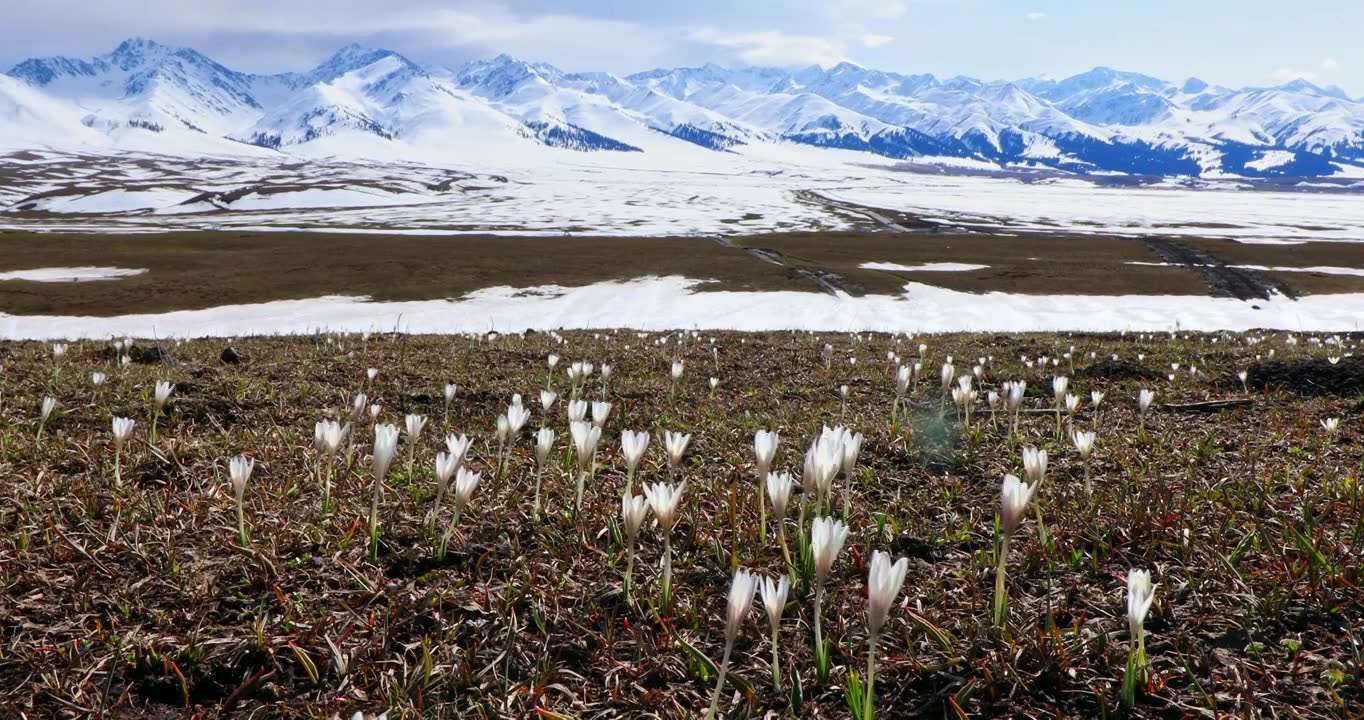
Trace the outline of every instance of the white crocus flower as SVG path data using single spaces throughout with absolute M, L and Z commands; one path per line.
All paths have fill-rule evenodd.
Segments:
M 709 711 L 706 715 L 707 720 L 713 720 L 716 716 L 720 695 L 727 672 L 734 641 L 751 606 L 753 597 L 757 584 L 757 578 L 741 568 L 735 572 L 732 581 L 726 611 L 725 649 Z
M 385 424 L 375 424 L 374 430 L 375 436 L 371 466 L 373 477 L 371 505 L 369 515 L 370 553 L 372 558 L 377 558 L 378 544 L 378 509 L 382 494 L 382 486 L 396 451 L 399 438 L 399 430 L 395 425 Z
M 595 469 L 595 457 L 596 449 L 601 437 L 602 429 L 585 422 L 580 421 L 570 424 L 570 433 L 578 463 L 578 475 L 575 506 L 575 515 L 581 512 L 582 502 L 586 481 Z
M 481 474 L 472 472 L 462 466 L 457 472 L 454 493 L 455 523 L 458 523 L 458 519 L 463 510 L 470 504 L 473 494 L 481 480 Z
M 1155 395 L 1154 391 L 1147 389 L 1143 389 L 1139 392 L 1138 399 L 1139 409 L 1142 414 L 1146 413 L 1153 403 Z
M 785 518 L 793 485 L 792 476 L 787 472 L 771 472 L 766 477 L 766 487 L 768 499 L 771 504 L 774 518 L 780 526 L 781 521 Z
M 327 460 L 322 480 L 322 510 L 324 514 L 328 511 L 330 503 L 330 492 L 333 468 L 335 457 L 350 432 L 350 425 L 342 426 L 337 420 L 322 420 L 315 424 L 314 440 L 316 449 Z
M 247 532 L 244 517 L 244 495 L 246 487 L 254 469 L 254 459 L 244 456 L 236 456 L 229 461 L 229 477 L 232 490 L 236 501 L 239 527 L 239 538 L 243 548 L 249 544 L 249 536 Z
M 772 632 L 772 669 L 774 688 L 781 690 L 781 679 L 779 645 L 779 633 L 780 625 L 790 588 L 790 581 L 788 575 L 783 575 L 776 581 L 768 577 L 763 578 L 759 586 L 762 600 Z
M 112 417 L 112 432 L 116 447 L 122 447 L 130 438 L 135 425 L 135 421 L 131 419 L 122 417 Z
M 449 483 L 460 467 L 460 459 L 446 452 L 438 452 L 434 462 L 434 471 L 437 482 L 437 490 L 431 515 L 430 524 L 433 529 L 444 497 L 449 487 Z
M 1029 483 L 1035 486 L 1040 484 L 1043 480 L 1047 471 L 1048 458 L 1046 450 L 1027 445 L 1022 451 L 1022 457 L 1025 476 Z
M 822 604 L 825 585 L 830 572 L 849 534 L 848 527 L 840 521 L 827 517 L 818 517 L 813 520 L 810 538 L 810 544 L 816 572 L 815 595 L 815 643 L 818 667 L 827 669 L 827 653 L 822 634 Z
M 1143 438 L 1145 437 L 1145 424 L 1146 416 L 1153 403 L 1155 396 L 1154 390 L 1146 389 L 1141 389 L 1138 396 L 1139 416 L 1139 428 Z
M 40 404 L 40 423 L 45 425 L 59 404 L 58 400 L 53 397 L 49 396 L 43 398 Z
M 419 440 L 427 421 L 427 417 L 417 414 L 407 414 L 405 417 L 405 425 L 404 429 L 407 442 L 410 445 L 415 445 Z
M 457 466 L 462 466 L 472 445 L 473 440 L 465 435 L 449 434 L 445 439 L 445 443 L 448 453 L 455 461 Z
M 541 505 L 541 481 L 543 473 L 548 465 L 549 458 L 556 436 L 553 430 L 543 426 L 536 434 L 535 456 L 536 460 L 536 475 L 533 505 L 533 517 L 538 521 Z
M 669 608 L 671 603 L 671 533 L 678 518 L 681 502 L 687 483 L 684 481 L 677 485 L 669 485 L 662 483 L 644 486 L 644 492 L 650 506 L 658 520 L 658 524 L 664 540 L 664 550 L 662 560 L 662 604 L 665 609 Z
M 665 431 L 664 441 L 665 449 L 669 462 L 670 472 L 675 475 L 680 466 L 691 439 L 691 435 L 678 432 Z
M 627 469 L 627 494 L 633 493 L 633 479 L 636 471 L 649 445 L 650 436 L 647 431 L 638 431 L 624 430 L 621 435 L 621 443 L 622 453 Z
M 122 483 L 121 474 L 121 461 L 122 449 L 131 437 L 135 424 L 133 419 L 116 416 L 112 418 L 111 427 L 114 442 L 115 454 L 115 487 L 121 487 Z
M 1014 533 L 1020 524 L 1032 496 L 1037 488 L 1037 484 L 1030 485 L 1021 481 L 1015 475 L 1006 475 L 1001 488 L 1001 526 L 1006 539 Z
M 1152 583 L 1149 571 L 1136 569 L 1129 570 L 1127 589 L 1127 618 L 1129 625 L 1129 631 L 1136 655 L 1135 664 L 1139 672 L 1144 672 L 1147 664 L 1145 645 L 1144 623 L 1154 600 L 1156 585 Z
M 882 628 L 902 586 L 907 572 L 907 558 L 901 558 L 892 564 L 889 555 L 878 550 L 874 552 L 870 563 L 868 581 L 868 627 L 869 633 L 868 646 L 869 650 L 863 718 L 868 720 L 873 719 L 876 648 Z
M 566 406 L 568 419 L 570 423 L 581 422 L 586 420 L 589 406 L 587 402 L 583 400 L 570 400 Z
M 612 409 L 612 403 L 604 401 L 596 401 L 592 403 L 591 410 L 592 422 L 598 429 L 603 428 L 606 423 Z
M 623 535 L 627 546 L 627 562 L 624 580 L 624 591 L 627 601 L 630 599 L 633 580 L 633 568 L 638 531 L 646 517 L 649 508 L 647 499 L 643 496 L 637 496 L 628 493 L 622 496 L 622 504 L 621 511 Z
M 352 400 L 352 405 L 351 418 L 352 422 L 357 423 L 363 420 L 367 411 L 368 401 L 367 395 L 363 393 L 358 393 Z
M 1094 431 L 1075 431 L 1072 438 L 1076 448 L 1083 460 L 1084 472 L 1084 488 L 1087 497 L 1092 495 L 1092 483 L 1090 477 L 1090 458 L 1097 435 Z
M 506 414 L 509 424 L 509 439 L 513 440 L 524 428 L 530 417 L 530 411 L 517 401 L 509 406 Z
M 765 485 L 768 499 L 772 506 L 773 518 L 778 530 L 779 541 L 784 557 L 790 566 L 790 555 L 785 538 L 784 524 L 793 483 L 790 473 L 786 472 L 768 473 L 765 480 Z
M 993 620 L 996 627 L 1003 627 L 1007 619 L 1007 597 L 1005 583 L 1008 551 L 1011 537 L 1020 525 L 1028 504 L 1039 484 L 1028 485 L 1012 475 L 1006 475 L 1001 488 L 1000 515 L 1000 538 L 993 613 Z

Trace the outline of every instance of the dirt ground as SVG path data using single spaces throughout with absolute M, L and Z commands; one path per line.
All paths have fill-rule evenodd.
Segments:
M 0 272 L 47 267 L 106 266 L 148 269 L 146 274 L 112 281 L 73 284 L 0 281 L 0 313 L 105 315 L 199 309 L 220 305 L 309 298 L 332 294 L 367 295 L 381 301 L 450 298 L 491 286 L 579 285 L 651 275 L 677 275 L 718 281 L 701 290 L 777 290 L 894 294 L 910 281 L 964 291 L 1042 294 L 1220 294 L 1252 300 L 1272 291 L 1295 296 L 1319 293 L 1364 292 L 1364 277 L 1291 272 L 1230 270 L 1220 265 L 1364 267 L 1364 244 L 1250 245 L 1211 240 L 1161 240 L 1158 248 L 1140 238 L 1065 235 L 994 236 L 981 234 L 860 232 L 784 234 L 703 238 L 428 236 L 327 233 L 203 232 L 125 235 L 76 235 L 0 232 Z M 907 265 L 949 262 L 987 266 L 978 270 L 944 272 L 867 270 L 860 265 L 874 262 Z M 1171 256 L 1184 263 L 1168 267 Z
M 755 608 L 740 629 L 720 709 L 731 718 L 846 718 L 849 677 L 866 665 L 866 565 L 876 549 L 909 559 L 909 573 L 879 644 L 876 702 L 882 718 L 1356 718 L 1364 704 L 1364 616 L 1362 367 L 1354 337 L 971 335 L 923 336 L 698 333 L 684 338 L 606 330 L 487 338 L 325 336 L 245 339 L 234 346 L 241 363 L 223 362 L 223 340 L 134 347 L 127 366 L 105 342 L 72 343 L 59 361 L 44 343 L 0 343 L 0 718 L 322 718 L 388 710 L 390 718 L 689 718 L 701 715 L 716 679 L 704 660 L 722 655 L 725 596 L 733 563 L 768 576 L 788 571 L 770 518 L 766 540 L 759 535 L 751 441 L 758 428 L 781 432 L 776 467 L 801 475 L 803 451 L 823 425 L 842 423 L 866 435 L 856 472 L 835 481 L 835 511 L 853 531 L 832 571 L 821 617 L 832 648 L 829 679 L 818 680 L 811 652 L 814 605 L 809 585 L 796 584 L 780 628 L 781 689 L 772 687 L 768 621 Z M 658 602 L 661 534 L 649 523 L 640 531 L 633 600 L 622 595 L 626 550 L 616 521 L 626 481 L 618 444 L 621 429 L 649 430 L 653 438 L 635 483 L 687 479 L 683 516 L 672 536 L 676 592 L 670 610 Z M 347 416 L 355 392 L 380 406 L 377 421 L 401 424 L 407 412 L 430 418 L 421 440 L 401 444 L 382 495 L 378 557 L 366 552 L 373 430 L 365 412 L 336 471 L 332 512 L 320 510 L 321 461 L 312 443 L 315 420 Z M 609 385 L 593 374 L 583 396 L 614 403 L 578 516 L 563 401 L 543 413 L 537 394 L 548 382 L 567 395 L 566 367 L 578 359 L 613 365 Z M 1021 474 L 1021 445 L 1048 450 L 1048 474 L 1008 553 L 1009 624 L 999 631 L 989 621 L 996 555 L 995 516 L 1003 474 Z M 433 459 L 446 432 L 467 432 L 476 440 L 467 464 L 484 476 L 442 562 L 432 559 Z M 960 376 L 982 357 L 980 389 L 995 390 L 1004 379 L 1029 381 L 1016 436 L 1007 415 L 967 417 L 940 398 L 937 369 L 950 354 Z M 1123 591 L 1129 568 L 1150 569 L 1158 589 L 1147 624 L 1150 675 L 1129 712 L 1117 700 L 1130 646 Z M 1052 373 L 1068 374 L 1082 407 L 1066 424 L 1097 430 L 1090 495 L 1083 490 L 1084 465 L 1052 413 Z M 524 395 L 532 419 L 512 443 L 505 472 L 496 476 L 494 425 L 515 392 Z M 928 345 L 909 409 L 892 424 L 891 351 L 911 362 Z M 255 458 L 255 471 L 243 494 L 247 542 L 240 542 L 226 462 L 240 453 Z M 542 481 L 546 512 L 531 514 L 536 475 L 531 434 L 544 424 L 559 434 Z M 661 448 L 664 429 L 693 435 L 677 476 L 670 472 Z M 137 420 L 115 484 L 111 416 Z M 154 383 L 176 384 L 154 442 L 149 436 Z M 802 491 L 797 487 L 783 528 L 794 552 Z M 1140 416 L 1134 398 L 1142 387 L 1157 392 L 1152 411 Z M 47 423 L 38 421 L 42 397 L 59 401 Z M 676 387 L 667 373 L 672 359 L 686 361 Z M 1321 426 L 1331 416 L 1343 420 L 1334 435 Z M 547 355 L 564 357 L 550 380 Z M 445 383 L 458 384 L 447 411 Z

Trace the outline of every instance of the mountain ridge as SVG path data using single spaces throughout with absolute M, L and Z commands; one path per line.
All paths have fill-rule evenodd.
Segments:
M 676 157 L 693 152 L 748 152 L 773 143 L 866 152 L 889 158 L 946 157 L 1012 168 L 1049 168 L 1066 172 L 1259 177 L 1364 174 L 1364 100 L 1300 79 L 1272 87 L 1228 88 L 1190 77 L 1179 83 L 1102 66 L 1065 78 L 995 81 L 886 71 L 846 62 L 827 68 L 724 67 L 715 64 L 657 69 L 622 76 L 604 72 L 571 72 L 504 54 L 454 67 L 422 66 L 396 51 L 351 43 L 307 71 L 266 74 L 240 73 L 194 50 L 131 37 L 106 54 L 88 58 L 53 56 L 23 60 L 5 74 L 29 89 L 7 92 L 9 110 L 0 116 L 0 133 L 25 118 L 24 142 L 33 142 L 35 117 L 54 117 L 53 142 L 87 141 L 92 130 L 116 146 L 129 132 L 158 133 L 167 139 L 194 132 L 209 141 L 244 142 L 278 150 L 352 137 L 440 146 L 502 145 L 519 153 L 539 147 L 578 152 L 638 152 Z M 76 115 L 82 128 L 66 127 Z

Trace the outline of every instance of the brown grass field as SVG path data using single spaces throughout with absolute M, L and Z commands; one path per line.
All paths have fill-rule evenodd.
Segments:
M 841 423 L 867 435 L 856 472 L 833 487 L 852 533 L 832 572 L 822 618 L 832 648 L 829 678 L 818 679 L 811 650 L 812 592 L 797 582 L 780 630 L 781 689 L 771 686 L 767 620 L 754 608 L 740 630 L 720 708 L 727 718 L 846 718 L 849 674 L 866 666 L 866 565 L 876 549 L 909 559 L 908 576 L 880 640 L 876 695 L 880 718 L 1355 718 L 1364 706 L 1360 401 L 1364 364 L 1345 347 L 1249 336 L 874 336 L 706 333 L 656 346 L 662 336 L 606 331 L 485 338 L 319 336 L 238 341 L 242 364 L 220 362 L 221 341 L 172 343 L 156 363 L 142 343 L 124 367 L 105 343 L 73 343 L 60 361 L 35 342 L 0 345 L 0 718 L 326 718 L 386 710 L 389 718 L 689 718 L 707 706 L 723 641 L 725 597 L 734 563 L 769 576 L 788 571 L 777 542 L 759 538 L 752 451 L 754 430 L 781 431 L 776 467 L 800 474 L 802 453 L 823 424 Z M 617 520 L 625 480 L 618 444 L 621 429 L 649 429 L 653 438 L 638 481 L 667 481 L 661 432 L 690 431 L 683 518 L 673 534 L 676 589 L 671 609 L 658 604 L 660 533 L 648 523 L 640 532 L 633 601 L 622 596 L 625 555 Z M 372 428 L 366 414 L 337 473 L 333 512 L 321 512 L 313 422 L 348 415 L 349 397 L 361 390 L 382 407 L 379 421 L 401 424 L 406 412 L 431 418 L 421 441 L 400 446 L 382 498 L 377 559 L 366 550 Z M 434 280 L 419 247 L 362 237 L 306 266 L 297 236 L 269 236 L 284 247 L 272 263 L 261 239 L 218 239 L 232 278 L 274 267 L 254 293 L 316 292 L 348 252 L 372 252 Z M 614 365 L 607 388 L 593 375 L 584 396 L 614 403 L 581 514 L 575 516 L 562 400 L 546 417 L 537 402 L 551 351 L 564 356 L 551 383 L 566 394 L 565 366 L 576 359 Z M 426 521 L 433 499 L 432 461 L 446 432 L 467 432 L 476 439 L 468 464 L 484 476 L 444 562 L 433 561 Z M 1009 622 L 991 627 L 1000 477 L 1020 471 L 1021 445 L 1048 449 L 1051 468 L 1008 554 Z M 983 356 L 982 390 L 1014 378 L 1030 383 L 1018 437 L 982 410 L 970 422 L 939 395 L 938 368 L 950 353 L 960 375 Z M 1159 587 L 1147 624 L 1150 673 L 1129 710 L 1117 699 L 1130 647 L 1123 588 L 1129 568 L 1148 568 Z M 91 240 L 91 262 L 178 268 L 210 283 L 213 253 L 195 259 L 187 239 Z M 1092 497 L 1082 492 L 1082 465 L 1069 440 L 1057 438 L 1050 382 L 1055 371 L 1085 400 L 1073 424 L 1097 430 Z M 492 427 L 516 391 L 533 411 L 502 475 L 494 478 Z M 890 350 L 912 362 L 921 341 L 929 346 L 907 418 L 893 425 Z M 557 431 L 542 518 L 531 517 L 533 431 L 544 423 Z M 257 462 L 244 496 L 248 543 L 239 542 L 226 462 L 241 453 Z M 138 426 L 121 459 L 123 486 L 114 485 L 110 417 L 134 417 Z M 147 286 L 128 300 L 182 305 L 219 298 L 226 281 L 163 299 Z M 156 381 L 176 383 L 155 443 L 147 435 Z M 58 240 L 6 265 L 47 262 L 79 241 Z M 797 488 L 783 529 L 794 550 L 802 492 Z M 1134 398 L 1143 386 L 1157 391 L 1156 405 L 1141 422 Z M 510 259 L 498 271 L 463 268 L 474 283 L 515 270 Z M 38 405 L 49 395 L 60 403 L 40 432 Z M 1060 358 L 1056 368 L 1024 367 L 1019 356 Z M 672 358 L 687 364 L 674 394 L 667 375 Z M 97 301 L 75 296 L 48 300 L 55 308 Z M 357 265 L 337 282 L 363 282 L 366 274 Z M 441 388 L 459 385 L 447 417 Z M 1322 430 L 1326 417 L 1343 418 L 1340 433 Z M 817 254 L 791 237 L 783 251 Z M 618 272 L 582 260 L 582 272 Z M 123 292 L 112 283 L 80 291 Z M 390 292 L 424 292 L 417 282 Z
M 433 236 L 263 232 L 183 232 L 118 236 L 0 232 L 0 272 L 46 267 L 107 266 L 148 269 L 143 275 L 105 282 L 67 283 L 0 281 L 0 313 L 108 315 L 173 311 L 337 294 L 370 296 L 377 300 L 445 299 L 493 286 L 579 285 L 653 275 L 677 275 L 717 281 L 704 289 L 823 291 L 810 274 L 832 275 L 836 284 L 852 294 L 896 294 L 908 280 L 971 292 L 995 291 L 1034 294 L 1149 294 L 1261 296 L 1270 289 L 1292 295 L 1364 291 L 1364 277 L 1303 272 L 1235 271 L 1228 286 L 1225 269 L 1206 264 L 1300 267 L 1331 266 L 1364 269 L 1364 244 L 1315 242 L 1301 246 L 1251 245 L 1212 239 L 1163 240 L 1184 262 L 1166 266 L 1128 264 L 1167 262 L 1140 238 L 1041 234 L 1013 237 L 979 234 L 870 232 L 775 234 L 723 238 L 517 237 L 463 235 Z M 988 267 L 964 272 L 891 272 L 859 268 L 869 261 L 909 265 L 952 261 Z

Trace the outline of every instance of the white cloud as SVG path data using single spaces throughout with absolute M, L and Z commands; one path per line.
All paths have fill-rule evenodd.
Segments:
M 837 64 L 847 59 L 845 43 L 840 39 L 811 35 L 790 34 L 779 31 L 769 31 L 742 33 L 727 33 L 711 28 L 704 28 L 691 33 L 689 40 L 734 49 L 743 61 L 754 64 L 779 65 L 803 65 L 816 64 L 827 67 Z
M 1298 79 L 1302 79 L 1314 82 L 1322 78 L 1323 74 L 1336 73 L 1340 68 L 1340 64 L 1336 59 L 1327 57 L 1321 60 L 1316 69 L 1300 69 L 1286 66 L 1278 68 L 1267 77 L 1278 82 L 1288 82 Z
M 903 17 L 908 11 L 908 0 L 839 0 L 840 10 L 845 13 L 854 13 L 866 15 L 876 18 L 891 19 Z
M 534 12 L 514 8 L 509 0 L 404 0 L 378 4 L 368 0 L 198 0 L 190 12 L 182 0 L 107 0 L 95 4 L 80 0 L 46 0 L 26 18 L 14 17 L 13 22 L 41 23 L 52 17 L 76 17 L 63 28 L 63 33 L 97 35 L 119 34 L 99 40 L 104 44 L 131 35 L 146 36 L 174 44 L 192 44 L 222 61 L 252 69 L 262 61 L 276 69 L 278 46 L 296 47 L 311 40 L 320 48 L 333 49 L 350 40 L 389 45 L 399 50 L 424 52 L 432 60 L 447 55 L 505 52 L 580 69 L 634 70 L 661 62 L 675 46 L 676 28 L 655 27 L 639 22 L 565 12 Z M 53 47 L 55 52 L 69 52 L 69 48 Z
M 1041 20 L 1047 17 L 1046 12 L 1036 10 L 1028 13 L 1025 18 L 1030 21 L 1036 21 Z
M 1290 67 L 1281 67 L 1269 75 L 1270 79 L 1280 82 L 1288 82 L 1299 79 L 1311 81 L 1317 79 L 1317 73 L 1311 71 L 1295 69 Z
M 863 46 L 869 48 L 880 48 L 894 41 L 895 37 L 881 34 L 867 34 L 862 37 L 861 41 Z

